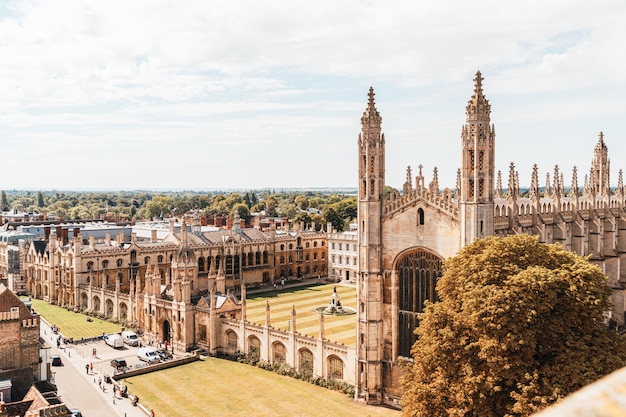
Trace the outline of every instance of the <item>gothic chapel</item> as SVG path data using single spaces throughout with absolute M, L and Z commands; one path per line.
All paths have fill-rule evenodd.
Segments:
M 593 154 L 591 168 L 582 188 L 578 186 L 577 170 L 574 166 L 570 191 L 566 194 L 563 174 L 556 165 L 551 182 L 548 172 L 545 188 L 540 190 L 537 165 L 533 167 L 530 188 L 522 193 L 514 163 L 510 165 L 506 196 L 503 192 L 501 174 L 495 172 L 495 129 L 490 120 L 491 107 L 483 92 L 481 72 L 476 72 L 474 91 L 466 107 L 466 121 L 461 130 L 461 164 L 455 189 L 440 189 L 436 168 L 431 182 L 426 186 L 421 165 L 414 179 L 409 166 L 402 192 L 395 190 L 385 199 L 385 137 L 381 130 L 382 118 L 375 105 L 373 88 L 369 90 L 367 107 L 361 119 L 362 128 L 358 140 L 358 236 L 357 397 L 371 404 L 397 404 L 399 397 L 400 359 L 410 357 L 410 349 L 415 340 L 413 333 L 425 300 L 436 300 L 435 286 L 442 273 L 442 262 L 476 239 L 491 235 L 529 234 L 539 236 L 540 241 L 547 243 L 559 242 L 567 249 L 591 258 L 609 277 L 614 307 L 611 317 L 617 325 L 624 326 L 624 285 L 626 281 L 626 209 L 623 177 L 620 169 L 616 189 L 610 188 L 608 151 L 601 132 Z

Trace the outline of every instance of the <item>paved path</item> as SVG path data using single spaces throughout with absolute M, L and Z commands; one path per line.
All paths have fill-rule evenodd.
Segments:
M 49 326 L 45 321 L 41 319 L 41 335 L 52 347 L 52 354 L 59 354 L 63 360 L 64 366 L 60 367 L 51 367 L 58 390 L 58 394 L 62 401 L 70 408 L 78 408 L 82 413 L 84 417 L 109 417 L 113 416 L 128 417 L 146 417 L 147 411 L 140 406 L 133 406 L 128 398 L 122 398 L 118 395 L 114 401 L 113 396 L 113 384 L 105 384 L 104 377 L 94 368 L 94 373 L 86 374 L 85 369 L 85 364 L 89 363 L 91 359 L 90 350 L 89 357 L 80 356 L 85 349 L 71 347 L 58 349 L 56 343 L 58 336 L 53 334 Z M 105 392 L 99 388 L 98 380 L 102 376 L 102 384 L 105 388 Z

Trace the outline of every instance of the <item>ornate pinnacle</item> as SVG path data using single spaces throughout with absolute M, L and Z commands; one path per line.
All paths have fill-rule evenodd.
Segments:
M 376 125 L 380 126 L 382 119 L 376 108 L 374 98 L 375 94 L 373 88 L 374 87 L 370 87 L 368 95 L 368 105 L 362 117 L 361 121 L 363 125 Z

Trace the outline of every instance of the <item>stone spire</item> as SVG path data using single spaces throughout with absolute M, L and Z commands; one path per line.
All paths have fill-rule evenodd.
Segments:
M 572 180 L 572 184 L 570 192 L 570 196 L 573 197 L 578 197 L 579 194 L 577 174 L 577 167 L 575 166 L 573 167 Z
M 560 194 L 561 190 L 560 181 L 559 169 L 558 165 L 555 165 L 554 169 L 553 184 L 553 197 L 560 198 L 562 197 L 562 194 Z
M 370 87 L 368 95 L 368 105 L 362 116 L 361 121 L 363 127 L 373 127 L 378 126 L 379 128 L 382 123 L 382 118 L 376 108 L 374 99 L 375 95 L 373 87 Z
M 531 179 L 530 192 L 530 197 L 531 199 L 535 199 L 539 198 L 539 191 L 538 172 L 538 168 L 537 164 L 534 164 L 533 167 Z
M 608 149 L 603 139 L 603 132 L 599 132 L 599 138 L 594 150 L 594 155 L 592 160 L 591 173 L 591 177 L 594 194 L 598 195 L 607 196 L 610 194 L 610 161 L 608 157 Z
M 433 195 L 437 195 L 439 192 L 438 171 L 437 167 L 434 167 L 433 172 L 433 179 L 429 185 L 429 192 Z
M 457 169 L 456 189 L 456 197 L 457 201 L 459 201 L 461 194 L 461 169 Z
M 620 207 L 624 207 L 624 192 L 623 173 L 621 168 L 618 173 L 618 183 L 616 191 L 616 195 L 618 199 Z
M 416 183 L 415 185 L 418 192 L 424 189 L 424 177 L 422 171 L 423 166 L 420 164 L 418 167 L 418 176 L 416 176 Z
M 544 191 L 544 197 L 546 198 L 550 198 L 552 194 L 551 190 L 550 181 L 550 176 L 548 171 L 546 174 L 546 183 Z
M 474 80 L 474 92 L 466 107 L 467 121 L 486 121 L 489 125 L 490 109 L 490 105 L 483 92 L 482 85 L 483 78 L 480 71 L 477 71 Z
M 407 165 L 406 180 L 403 187 L 403 191 L 405 195 L 411 192 L 413 187 L 412 186 L 412 180 L 411 167 Z
M 502 171 L 498 170 L 497 175 L 496 195 L 497 198 L 501 198 L 503 197 L 502 180 L 501 176 L 501 172 Z
M 510 164 L 509 173 L 508 186 L 507 195 L 507 199 L 515 201 L 519 196 L 519 192 L 517 187 L 516 180 L 515 167 L 513 161 Z

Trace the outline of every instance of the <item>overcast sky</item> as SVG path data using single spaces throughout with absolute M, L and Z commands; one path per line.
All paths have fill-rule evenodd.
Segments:
M 515 162 L 522 185 L 528 185 L 533 164 L 537 162 L 542 185 L 558 163 L 568 187 L 576 164 L 581 186 L 601 130 L 611 158 L 611 184 L 616 186 L 618 169 L 626 167 L 626 7 L 624 0 L 510 1 L 291 1 L 27 0 L 1 0 L 0 5 L 0 189 L 172 189 L 357 187 L 357 139 L 369 87 L 373 85 L 386 139 L 386 184 L 401 188 L 409 164 L 415 176 L 421 163 L 427 183 L 438 166 L 440 186 L 453 188 L 460 163 L 460 134 L 476 71 L 482 71 L 484 91 L 491 104 L 496 133 L 496 163 L 506 185 L 510 162 Z

